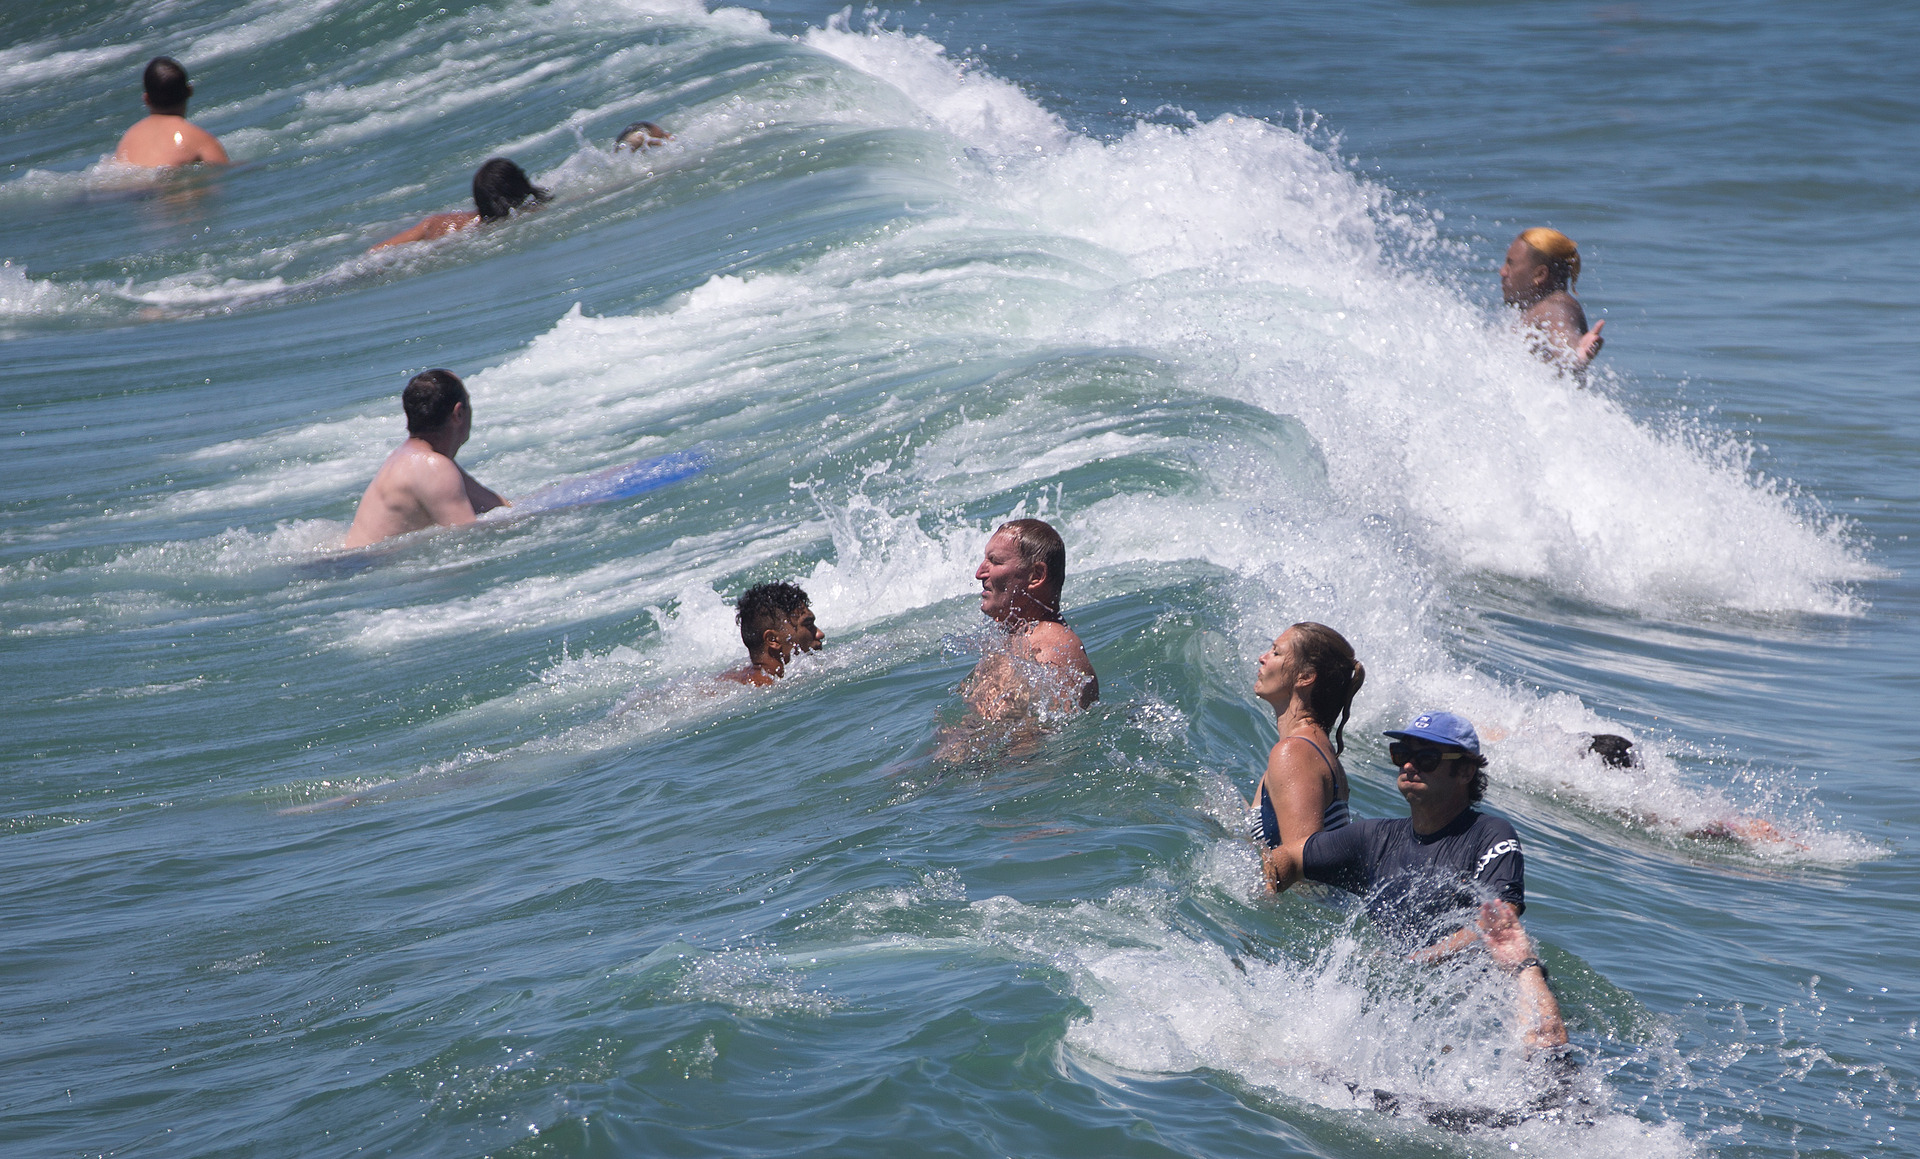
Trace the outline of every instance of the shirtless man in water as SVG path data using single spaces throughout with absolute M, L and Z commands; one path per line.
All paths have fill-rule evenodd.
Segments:
M 488 160 L 476 171 L 472 183 L 472 194 L 477 211 L 457 211 L 430 215 L 414 226 L 372 246 L 370 250 L 421 241 L 429 241 L 482 224 L 506 220 L 531 200 L 534 208 L 551 198 L 548 191 L 533 184 L 523 169 L 510 159 L 497 157 Z
M 717 679 L 752 686 L 767 686 L 784 677 L 786 668 L 796 652 L 814 652 L 825 644 L 824 632 L 819 629 L 806 592 L 794 584 L 775 582 L 756 585 L 748 589 L 736 603 L 736 616 L 749 657 L 747 665 L 721 674 Z
M 116 161 L 142 167 L 169 167 L 196 163 L 227 164 L 230 158 L 216 137 L 185 120 L 187 103 L 193 92 L 184 67 L 169 57 L 155 57 L 148 63 L 143 75 L 143 100 L 150 114 L 126 130 L 115 152 Z
M 990 648 L 963 686 L 963 695 L 976 714 L 987 720 L 1003 720 L 1032 715 L 1036 709 L 1069 712 L 1087 708 L 1098 699 L 1098 680 L 1080 638 L 1060 620 L 1059 605 L 1065 570 L 1065 545 L 1055 528 L 1039 519 L 1019 519 L 1001 525 L 990 539 L 975 577 L 982 585 L 981 610 L 1006 633 L 1005 649 Z
M 469 397 L 463 382 L 448 369 L 431 369 L 413 377 L 402 395 L 410 437 L 391 453 L 364 493 L 343 546 L 351 549 L 429 527 L 471 524 L 480 513 L 511 504 L 503 497 L 479 483 L 453 460 L 470 435 L 472 415 Z
M 1580 257 L 1574 241 L 1556 230 L 1537 227 L 1523 231 L 1511 244 L 1499 272 L 1505 304 L 1521 309 L 1521 323 L 1536 333 L 1535 350 L 1545 359 L 1576 371 L 1584 369 L 1601 350 L 1604 319 L 1589 330 L 1583 308 L 1571 291 L 1580 273 Z

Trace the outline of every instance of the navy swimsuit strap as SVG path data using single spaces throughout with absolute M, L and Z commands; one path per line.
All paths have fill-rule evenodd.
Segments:
M 1323 758 L 1331 773 L 1335 771 L 1336 767 L 1334 760 L 1315 742 L 1311 738 L 1304 735 L 1297 734 L 1283 739 L 1283 744 L 1285 739 L 1301 739 L 1310 744 Z
M 1276 811 L 1272 807 L 1270 797 L 1265 791 L 1263 775 L 1258 794 L 1260 800 L 1257 823 L 1257 837 L 1270 848 L 1277 848 L 1281 843 Z M 1342 828 L 1349 822 L 1348 801 L 1336 797 L 1328 805 L 1323 815 L 1323 830 Z M 1337 772 L 1337 766 L 1324 750 L 1308 736 L 1300 735 L 1296 738 L 1305 740 L 1320 754 L 1332 773 Z M 1282 738 L 1280 744 L 1295 737 Z

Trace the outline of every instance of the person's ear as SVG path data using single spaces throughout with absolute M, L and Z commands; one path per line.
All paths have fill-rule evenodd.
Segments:
M 1049 577 L 1045 560 L 1034 563 L 1030 568 L 1026 588 L 1031 593 L 1036 593 L 1044 591 L 1048 584 Z
M 777 653 L 782 642 L 781 629 L 774 627 L 762 630 L 762 652 Z

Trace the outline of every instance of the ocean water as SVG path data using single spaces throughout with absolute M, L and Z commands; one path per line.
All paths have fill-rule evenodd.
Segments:
M 1919 224 L 1920 23 L 1902 5 L 1364 3 L 714 8 L 671 0 L 375 4 L 365 0 L 13 3 L 0 16 L 0 694 L 4 694 L 0 1133 L 7 1155 L 1849 1156 L 1920 1153 L 1920 967 L 1915 964 L 1916 515 L 1915 281 L 1900 252 Z M 1297 619 L 1340 627 L 1369 667 L 1345 755 L 1361 815 L 1400 811 L 1378 732 L 1426 706 L 1464 711 L 1489 737 L 1493 808 L 1527 845 L 1530 928 L 1552 968 L 1581 1066 L 1564 1085 L 1516 1057 L 1502 987 L 1473 970 L 1407 967 L 1335 897 L 1265 897 L 1239 822 L 1274 724 L 1250 690 L 1255 656 Z M 1070 546 L 1066 609 L 1100 672 L 1103 700 L 1032 748 L 993 746 L 958 764 L 933 755 L 983 638 L 971 573 L 990 527 L 1014 513 L 1055 520 Z M 365 560 L 334 554 L 365 481 L 402 432 L 397 392 L 429 365 L 467 377 L 477 420 L 461 462 L 507 495 L 651 454 L 703 450 L 705 473 L 638 499 L 416 537 Z M 1500 311 L 1493 268 L 1514 232 L 1541 223 L 1581 241 L 1581 296 L 1609 342 L 1584 385 L 1531 360 Z M 160 51 L 184 60 L 231 169 L 155 176 L 103 160 L 138 110 L 138 67 Z M 830 642 L 773 690 L 716 692 L 708 674 L 739 661 L 729 601 L 754 581 L 802 582 Z M 426 213 L 462 207 L 476 165 L 509 154 L 556 194 L 540 213 L 430 247 L 364 252 Z M 1633 737 L 1643 766 L 1611 771 L 1579 753 L 1597 731 Z M 646 117 L 677 136 L 642 157 L 608 152 L 619 127 Z

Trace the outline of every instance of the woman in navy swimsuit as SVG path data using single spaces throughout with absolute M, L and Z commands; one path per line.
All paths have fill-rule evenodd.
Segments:
M 1280 738 L 1271 751 L 1266 769 L 1254 788 L 1254 811 L 1250 818 L 1250 833 L 1263 848 L 1263 870 L 1271 888 L 1275 875 L 1265 856 L 1286 841 L 1297 841 L 1315 832 L 1343 827 L 1349 823 L 1347 779 L 1338 759 L 1353 699 L 1364 683 L 1365 671 L 1350 645 L 1335 629 L 1306 621 L 1289 627 L 1260 658 L 1254 692 L 1274 708 Z

